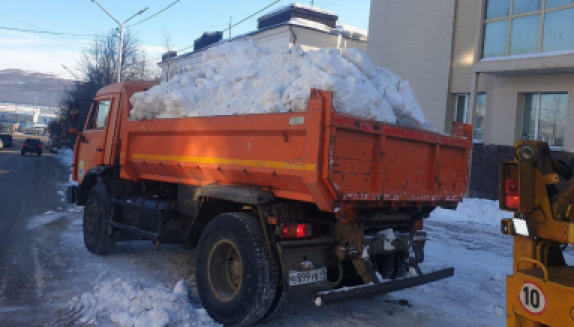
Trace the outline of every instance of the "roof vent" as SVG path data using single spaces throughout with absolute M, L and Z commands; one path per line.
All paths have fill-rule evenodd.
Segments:
M 337 15 L 331 12 L 314 7 L 300 4 L 290 4 L 263 16 L 258 19 L 258 29 L 262 29 L 287 22 L 294 18 L 303 19 L 323 24 L 331 28 L 336 28 L 338 17 Z
M 206 32 L 199 38 L 194 42 L 194 51 L 196 51 L 205 48 L 222 40 L 223 36 L 223 32 L 217 31 L 219 32 Z
M 169 51 L 163 54 L 162 55 L 162 62 L 168 60 L 177 56 L 177 52 L 175 51 Z

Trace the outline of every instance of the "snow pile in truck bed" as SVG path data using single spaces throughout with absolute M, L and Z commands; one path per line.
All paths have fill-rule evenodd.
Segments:
M 131 112 L 131 118 L 136 120 L 223 115 L 292 112 L 306 112 L 311 88 L 334 91 L 334 107 L 339 112 L 407 127 L 431 129 L 408 82 L 384 68 L 376 68 L 362 51 L 355 49 L 323 49 L 316 51 L 304 52 L 298 48 L 269 51 L 261 48 L 250 41 L 232 41 L 207 49 L 196 62 L 183 73 L 144 92 L 136 93 L 131 99 L 134 108 Z

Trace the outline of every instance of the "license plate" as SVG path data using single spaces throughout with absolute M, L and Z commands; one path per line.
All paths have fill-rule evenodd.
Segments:
M 289 285 L 292 286 L 309 284 L 313 283 L 326 281 L 327 277 L 327 271 L 326 267 L 322 267 L 324 268 L 302 271 L 297 271 L 293 270 L 289 271 Z

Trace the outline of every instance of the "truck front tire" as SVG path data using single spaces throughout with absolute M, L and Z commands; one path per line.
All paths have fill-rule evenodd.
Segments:
M 268 312 L 273 302 L 277 286 L 277 270 L 271 259 L 260 224 L 254 217 L 241 213 L 225 213 L 214 218 L 207 226 L 200 237 L 196 261 L 197 281 L 197 289 L 204 307 L 216 321 L 227 326 L 244 326 L 259 322 Z
M 83 222 L 83 226 L 84 242 L 86 247 L 91 254 L 102 255 L 108 253 L 112 244 L 107 228 L 107 223 L 110 207 L 107 195 L 102 185 L 99 184 L 91 188 L 84 211 Z

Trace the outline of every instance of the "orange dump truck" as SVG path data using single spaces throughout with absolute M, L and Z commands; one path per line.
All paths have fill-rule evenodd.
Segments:
M 203 117 L 129 121 L 130 97 L 136 92 L 146 90 L 154 84 L 141 82 L 126 82 L 105 87 L 97 94 L 85 126 L 78 136 L 75 151 L 73 177 L 79 184 L 68 190 L 68 200 L 85 207 L 83 225 L 85 244 L 90 252 L 104 255 L 115 242 L 148 239 L 156 243 L 182 243 L 191 248 L 197 248 L 196 265 L 197 288 L 204 306 L 216 321 L 229 326 L 245 325 L 269 318 L 285 310 L 301 284 L 322 283 L 335 289 L 317 293 L 313 303 L 323 306 L 347 300 L 381 294 L 428 283 L 452 276 L 453 268 L 425 274 L 419 269 L 426 237 L 422 222 L 436 206 L 455 208 L 467 190 L 471 131 L 469 125 L 455 125 L 453 135 L 409 129 L 341 114 L 334 111 L 331 93 L 312 89 L 307 112 Z M 417 272 L 417 277 L 403 278 L 410 268 Z

